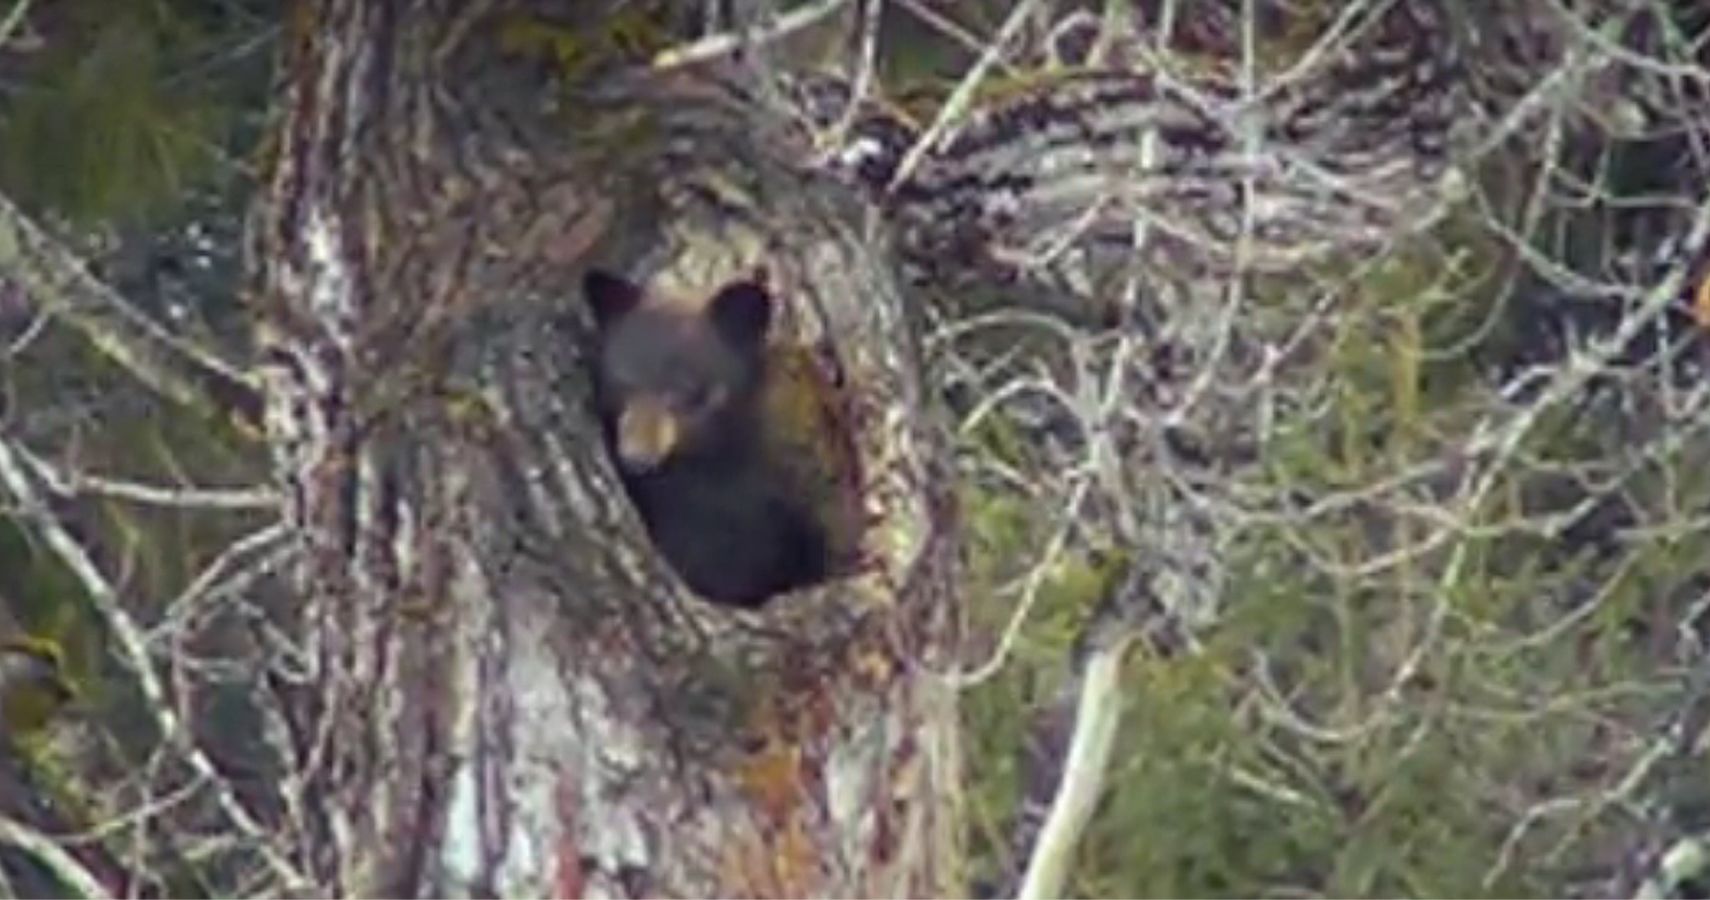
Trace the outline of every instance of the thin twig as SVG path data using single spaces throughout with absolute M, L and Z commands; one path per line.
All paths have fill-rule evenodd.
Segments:
M 29 855 L 62 883 L 84 898 L 108 898 L 112 896 L 104 885 L 86 867 L 51 838 L 37 830 L 8 817 L 0 815 L 0 843 L 6 843 Z
M 900 162 L 891 182 L 893 188 L 906 182 L 928 154 L 936 149 L 954 124 L 959 121 L 971 106 L 978 89 L 988 72 L 999 61 L 1006 46 L 1022 28 L 1028 17 L 1039 4 L 1039 0 L 1023 0 L 1014 9 L 979 58 L 963 77 L 947 100 L 930 126 L 923 132 Z
M 143 696 L 145 710 L 168 743 L 179 751 L 193 772 L 208 783 L 219 806 L 234 827 L 252 841 L 255 848 L 288 892 L 313 892 L 312 883 L 272 844 L 271 837 L 183 726 L 153 666 L 144 633 L 123 606 L 116 591 L 80 543 L 43 503 L 25 466 L 8 441 L 0 440 L 0 484 L 16 499 L 18 519 L 39 533 L 84 590 L 114 638 L 118 659 L 132 673 Z
M 810 26 L 838 10 L 848 0 L 820 0 L 820 2 L 799 8 L 780 16 L 769 26 L 746 33 L 725 32 L 704 37 L 685 45 L 669 48 L 656 54 L 651 64 L 655 70 L 667 70 L 706 61 L 735 52 L 741 47 L 769 43 Z
M 65 472 L 20 445 L 14 445 L 13 449 L 52 494 L 65 498 L 96 496 L 164 507 L 233 510 L 277 509 L 279 501 L 278 492 L 268 487 L 223 489 L 213 488 L 168 487 L 114 479 L 73 470 Z

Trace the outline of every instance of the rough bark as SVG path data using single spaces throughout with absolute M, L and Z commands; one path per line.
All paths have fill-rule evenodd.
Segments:
M 597 93 L 559 95 L 526 59 L 501 59 L 499 33 L 509 17 L 550 14 L 525 3 L 308 2 L 288 66 L 288 106 L 277 170 L 256 235 L 268 432 L 303 552 L 297 579 L 310 684 L 283 692 L 277 742 L 298 779 L 287 792 L 318 800 L 284 811 L 316 881 L 341 895 L 927 895 L 957 893 L 954 693 L 934 675 L 956 618 L 944 457 L 882 229 L 836 186 L 787 163 L 792 138 L 713 81 L 609 82 Z M 787 303 L 784 327 L 835 372 L 848 398 L 866 518 L 859 571 L 751 614 L 693 599 L 651 550 L 604 454 L 587 400 L 586 333 L 575 276 L 590 260 L 690 294 L 760 268 Z
M 1361 3 L 1313 12 L 1314 44 L 1272 66 L 1254 50 L 1286 3 L 1213 1 L 1172 27 L 1174 2 L 1136 4 L 1144 28 L 1102 30 L 1071 71 L 979 97 L 986 62 L 1010 53 L 1007 24 L 928 125 L 848 105 L 852 83 L 783 77 L 785 99 L 703 71 L 651 82 L 602 76 L 565 91 L 552 58 L 513 41 L 516 32 L 576 34 L 588 4 L 534 0 L 326 0 L 298 6 L 273 183 L 254 228 L 255 310 L 264 332 L 260 376 L 205 356 L 135 315 L 0 200 L 0 248 L 24 286 L 165 396 L 259 422 L 259 383 L 287 520 L 253 537 L 293 534 L 294 594 L 267 609 L 295 641 L 248 646 L 274 693 L 250 742 L 218 754 L 194 683 L 164 685 L 145 625 L 170 628 L 192 607 L 243 591 L 216 560 L 157 623 L 138 621 L 46 502 L 68 492 L 0 440 L 1 492 L 87 583 L 173 770 L 144 783 L 213 788 L 170 818 L 221 848 L 209 882 L 257 893 L 939 894 L 957 892 L 954 695 L 938 678 L 957 619 L 943 453 L 893 266 L 945 296 L 969 283 L 1022 282 L 1028 305 L 1120 314 L 1081 319 L 1125 329 L 1114 352 L 1078 344 L 1088 371 L 1108 367 L 1111 400 L 1079 409 L 1097 482 L 1090 519 L 1137 553 L 1136 576 L 1168 617 L 1210 622 L 1223 592 L 1227 523 L 1242 515 L 1302 514 L 1296 499 L 1233 494 L 1275 400 L 1313 394 L 1316 324 L 1253 302 L 1240 274 L 1296 277 L 1329 259 L 1370 254 L 1448 209 L 1456 181 L 1545 119 L 1583 117 L 1559 97 L 1588 97 L 1637 122 L 1667 118 L 1672 68 L 1622 65 L 1599 41 L 1656 41 L 1626 4 L 1519 5 L 1494 13 L 1459 3 Z M 865 508 L 859 570 L 759 614 L 733 613 L 689 598 L 648 546 L 604 459 L 589 410 L 578 274 L 594 263 L 675 293 L 698 294 L 759 269 L 787 303 L 784 328 L 841 387 Z M 1067 859 L 1103 771 L 1103 751 L 1072 756 L 1067 705 L 1042 718 L 1013 846 L 1045 863 Z M 1673 247 L 1693 260 L 1628 313 L 1522 415 L 1470 442 L 1497 474 L 1534 424 L 1617 360 L 1683 287 L 1705 308 L 1703 212 Z M 109 867 L 52 851 L 33 832 L 78 833 L 81 826 L 18 812 L 0 843 L 125 894 L 173 882 Z M 1083 700 L 1113 697 L 1110 670 L 1136 623 L 1102 634 L 1093 615 L 1071 685 Z M 148 814 L 133 827 L 172 856 L 190 846 Z M 1039 841 L 1030 813 L 1061 800 L 1067 826 Z M 844 176 L 859 199 L 798 166 L 809 158 Z M 1086 701 L 1078 727 L 1110 721 L 1114 706 Z M 1675 100 L 1692 110 L 1702 80 L 1685 79 Z M 1556 156 L 1550 145 L 1513 150 L 1516 160 Z M 796 104 L 797 121 L 767 113 L 779 98 Z M 1381 702 L 1401 697 L 1415 654 Z M 895 260 L 876 213 L 897 228 Z

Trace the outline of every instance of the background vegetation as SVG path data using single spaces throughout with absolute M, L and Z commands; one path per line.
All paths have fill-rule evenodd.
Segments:
M 1710 256 L 1688 239 L 1710 200 L 1710 17 L 1664 4 L 1626 4 L 1628 57 L 1591 38 L 1607 6 L 1585 2 L 1538 13 L 1570 35 L 1534 73 L 1578 72 L 1575 53 L 1601 54 L 1591 72 L 1537 97 L 1528 129 L 1485 142 L 1517 100 L 1469 53 L 1465 78 L 1480 85 L 1455 164 L 1464 188 L 1428 231 L 1400 236 L 1377 251 L 1261 278 L 1214 277 L 1243 290 L 1229 353 L 1271 360 L 1238 392 L 1214 362 L 1188 353 L 1182 374 L 1156 374 L 1168 328 L 1005 315 L 1002 291 L 925 284 L 935 329 L 925 337 L 958 431 L 972 607 L 965 702 L 972 887 L 1008 891 L 1026 862 L 1025 823 L 1052 789 L 1037 757 L 1060 753 L 1079 637 L 1098 600 L 1128 565 L 1180 565 L 1182 590 L 1161 600 L 1184 631 L 1180 646 L 1138 646 L 1123 673 L 1121 732 L 1096 819 L 1078 850 L 1070 889 L 1089 896 L 1615 895 L 1674 886 L 1662 860 L 1710 828 L 1704 645 L 1710 590 L 1710 396 L 1704 375 Z M 241 218 L 258 169 L 282 11 L 262 0 L 10 0 L 0 7 L 0 192 L 83 253 L 92 270 L 159 322 L 242 359 Z M 154 769 L 153 734 L 83 590 L 1 490 L 0 621 L 10 665 L 1 784 L 34 791 L 69 832 L 141 827 L 140 803 L 194 793 L 193 779 Z M 242 433 L 156 401 L 50 318 L 0 270 L 0 438 L 55 470 L 187 488 L 261 483 L 266 461 Z M 210 610 L 174 599 L 261 520 L 249 512 L 141 502 L 73 481 L 59 510 L 123 587 L 122 602 L 151 627 L 180 703 L 217 712 L 239 635 L 190 627 Z M 899 119 L 927 124 L 1016 8 L 1007 2 L 893 2 L 882 8 L 874 87 Z M 645 58 L 717 24 L 682 5 L 613 2 L 563 32 L 518 27 L 518 46 L 547 46 L 573 79 Z M 1142 34 L 1166 4 L 1039 4 L 985 92 L 1079 71 L 1122 54 L 1075 37 L 1118 20 Z M 1338 4 L 1230 4 L 1218 9 L 1266 17 L 1259 44 L 1280 70 L 1310 47 Z M 1171 417 L 1161 396 L 1204 370 L 1237 397 L 1198 418 Z M 156 890 L 201 895 L 224 883 L 187 837 Z M 0 840 L 0 894 L 63 891 L 25 851 Z M 805 31 L 771 65 L 813 69 L 845 51 L 830 24 Z M 96 758 L 127 789 L 99 797 L 57 761 Z M 1202 564 L 1163 563 L 1148 526 L 1191 536 Z M 214 715 L 216 762 L 243 770 L 239 723 Z M 1216 55 L 1202 40 L 1170 63 L 1197 71 Z M 55 699 L 54 715 L 26 714 L 23 690 Z M 1476 4 L 1436 6 L 1476 19 Z

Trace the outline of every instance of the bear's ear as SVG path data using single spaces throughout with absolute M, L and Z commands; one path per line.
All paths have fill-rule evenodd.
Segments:
M 631 311 L 640 302 L 641 292 L 638 286 L 626 279 L 598 269 L 591 269 L 584 275 L 583 286 L 585 297 L 591 308 L 598 326 L 602 328 Z
M 755 346 L 763 341 L 768 327 L 772 310 L 771 298 L 764 288 L 754 282 L 743 280 L 727 285 L 713 298 L 707 311 L 716 330 L 735 346 Z

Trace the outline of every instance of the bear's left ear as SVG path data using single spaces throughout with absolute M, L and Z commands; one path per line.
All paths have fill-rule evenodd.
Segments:
M 631 311 L 641 300 L 641 292 L 638 286 L 629 280 L 602 270 L 592 269 L 584 275 L 583 286 L 585 297 L 595 316 L 596 324 L 602 328 Z
M 733 344 L 739 346 L 753 346 L 763 342 L 770 320 L 772 309 L 771 297 L 763 287 L 751 281 L 737 281 L 723 288 L 709 303 L 708 313 L 717 331 Z

